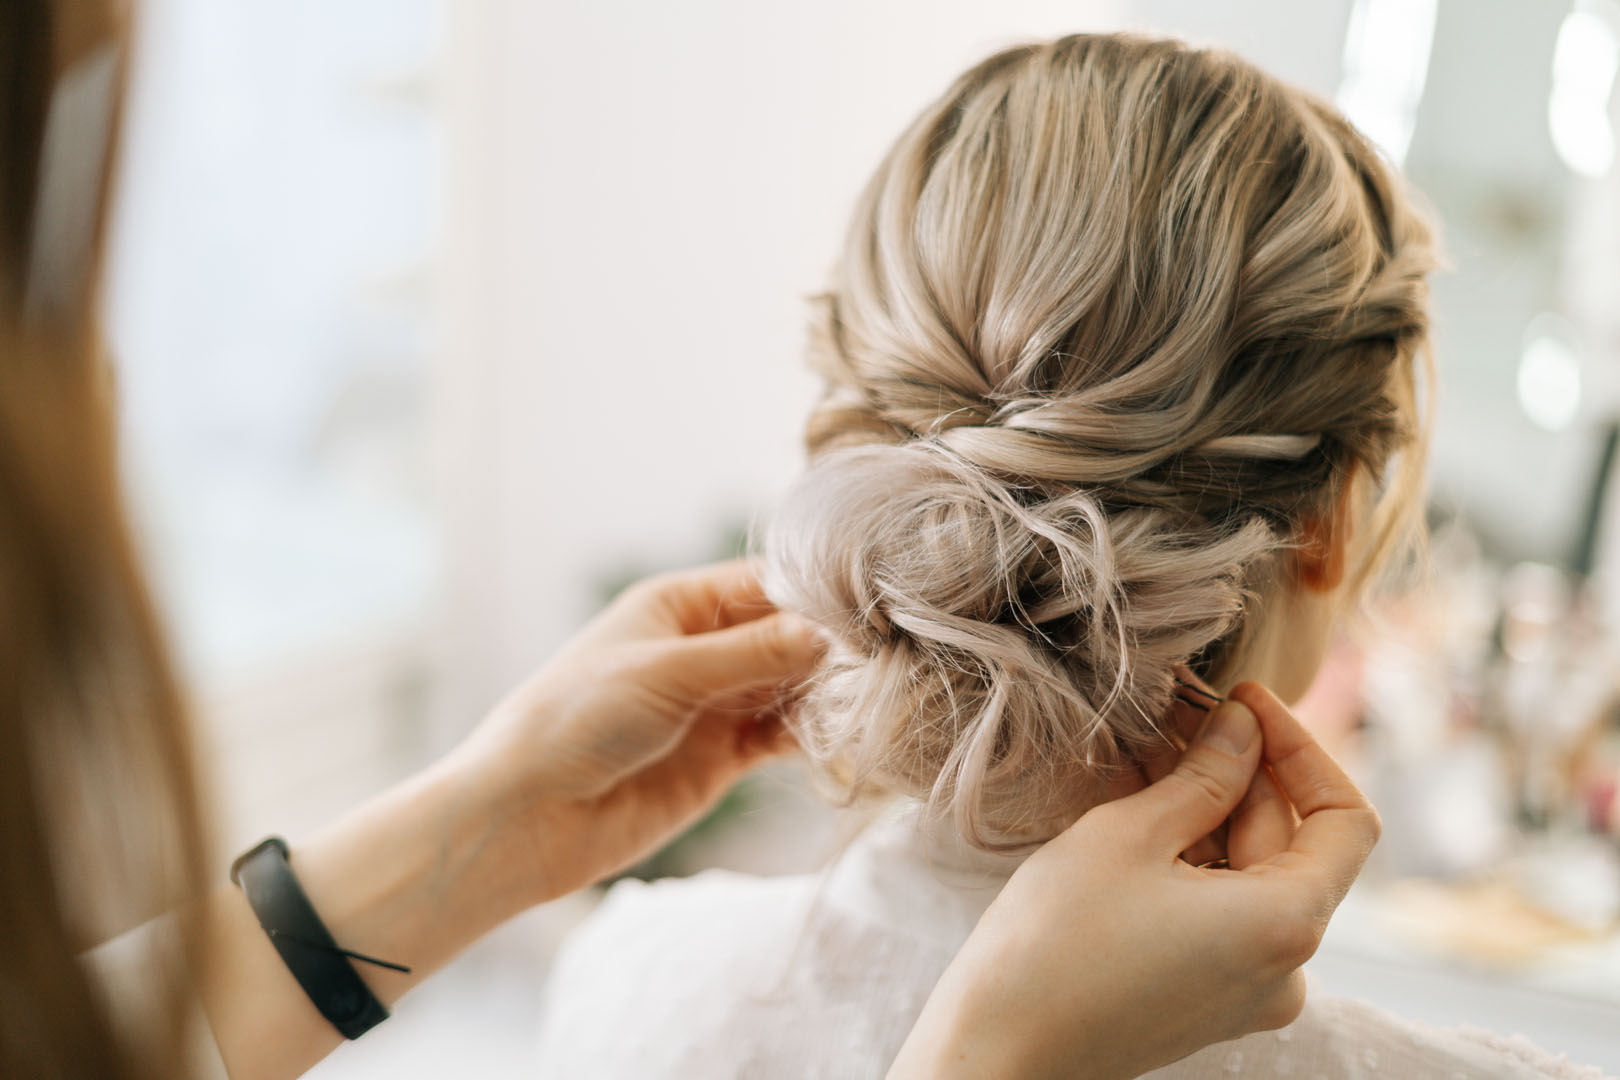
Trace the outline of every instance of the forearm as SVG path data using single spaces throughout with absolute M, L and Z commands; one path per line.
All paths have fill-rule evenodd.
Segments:
M 384 1005 L 390 1005 L 487 931 L 534 904 L 580 885 L 561 868 L 539 866 L 528 817 L 535 807 L 522 803 L 467 757 L 453 757 L 381 795 L 313 837 L 293 844 L 291 864 L 317 912 L 342 947 L 411 967 L 409 975 L 357 962 L 355 968 Z M 212 918 L 207 971 L 200 982 L 205 1009 L 232 1080 L 280 1080 L 301 1075 L 343 1040 L 318 1012 L 280 959 L 239 889 L 225 886 L 208 901 Z
M 990 962 L 986 955 L 976 956 L 973 942 L 941 978 L 885 1080 L 1129 1080 L 1168 1061 L 1150 1036 L 1133 1036 L 1127 1024 L 1099 1031 L 1093 1022 L 1104 1010 L 1088 1010 L 1081 1004 L 1059 1021 L 1061 1029 L 1041 1030 L 1047 1020 L 1026 1008 L 1031 980 L 1022 977 L 1016 986 L 997 972 L 1022 970 L 1019 965 Z

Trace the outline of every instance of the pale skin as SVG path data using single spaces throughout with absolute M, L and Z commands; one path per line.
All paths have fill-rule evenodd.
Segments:
M 747 562 L 656 578 L 631 589 L 495 710 L 463 745 L 446 758 L 307 840 L 294 840 L 292 865 L 335 938 L 347 948 L 411 966 L 409 975 L 358 964 L 357 969 L 384 1004 L 391 1004 L 487 931 L 538 903 L 564 895 L 634 862 L 701 816 L 738 777 L 763 760 L 792 749 L 773 708 L 780 691 L 812 670 L 821 647 L 811 628 L 770 608 Z M 1284 1021 L 1293 975 L 1372 841 L 1327 827 L 1329 807 L 1294 798 L 1305 821 L 1270 858 L 1278 866 L 1219 874 L 1160 864 L 1214 828 L 1240 800 L 1261 758 L 1260 738 L 1235 755 L 1200 744 L 1169 779 L 1092 813 L 1022 867 L 944 979 L 895 1067 L 898 1076 L 1126 1076 L 1216 1040 Z M 301 1075 L 342 1041 L 288 973 L 237 889 L 226 886 L 209 898 L 211 963 L 199 987 L 212 1030 L 233 1080 L 280 1080 Z M 1319 793 L 1325 756 L 1305 750 L 1282 708 L 1257 687 L 1238 694 L 1260 717 L 1273 776 L 1294 796 L 1294 780 Z M 1124 1001 L 1155 1017 L 1175 1012 L 1187 1018 L 1144 1048 L 1140 1031 L 1124 1033 L 1112 1014 Z M 1280 797 L 1249 808 L 1256 834 L 1278 844 L 1286 805 Z M 1076 893 L 1099 898 L 1083 929 L 1073 924 Z M 1221 922 L 1210 913 L 1239 905 L 1271 916 Z M 1045 1013 L 1025 1010 L 1032 989 L 1040 987 Z M 1093 939 L 1100 931 L 1117 946 L 1099 957 Z

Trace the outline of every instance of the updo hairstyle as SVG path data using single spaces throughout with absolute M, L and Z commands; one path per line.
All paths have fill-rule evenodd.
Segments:
M 826 628 L 835 642 L 794 721 L 803 746 L 848 796 L 875 790 L 929 799 L 976 846 L 1001 849 L 1050 838 L 1094 803 L 1114 771 L 1161 749 L 1175 666 L 1185 662 L 1219 688 L 1234 678 L 1270 596 L 1292 584 L 1290 557 L 1308 522 L 1329 518 L 1352 476 L 1364 476 L 1372 522 L 1350 574 L 1354 590 L 1417 530 L 1426 428 L 1416 403 L 1428 356 L 1427 275 L 1437 260 L 1430 229 L 1387 162 L 1330 106 L 1226 53 L 1130 36 L 1078 35 L 1001 52 L 970 69 L 902 134 L 859 199 L 832 288 L 818 298 L 808 354 L 827 386 L 807 425 L 810 464 L 766 531 L 767 584 L 774 601 Z

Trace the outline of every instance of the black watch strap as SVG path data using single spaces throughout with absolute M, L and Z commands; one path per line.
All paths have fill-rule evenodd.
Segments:
M 317 914 L 289 866 L 289 848 L 281 837 L 269 837 L 239 857 L 231 867 L 231 880 L 241 886 L 259 922 L 287 966 L 317 1009 L 345 1038 L 355 1039 L 390 1016 L 387 1010 L 360 977 L 348 958 L 351 954 L 339 947 Z

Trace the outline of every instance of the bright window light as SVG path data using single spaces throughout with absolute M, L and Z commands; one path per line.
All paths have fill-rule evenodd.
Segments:
M 1580 175 L 1595 178 L 1607 175 L 1615 157 L 1615 136 L 1608 112 L 1620 55 L 1620 44 L 1610 23 L 1594 11 L 1581 6 L 1569 14 L 1562 23 L 1556 41 L 1548 112 L 1550 137 L 1558 153 L 1569 168 Z
M 1578 348 L 1573 328 L 1564 320 L 1554 315 L 1544 314 L 1536 318 L 1529 327 L 1517 375 L 1517 392 L 1520 406 L 1532 422 L 1549 431 L 1560 431 L 1568 428 L 1579 412 L 1582 392 L 1582 382 Z
M 1351 12 L 1344 53 L 1344 76 L 1336 101 L 1348 118 L 1398 165 L 1403 162 L 1412 137 L 1428 71 L 1436 14 L 1436 0 L 1356 0 Z

